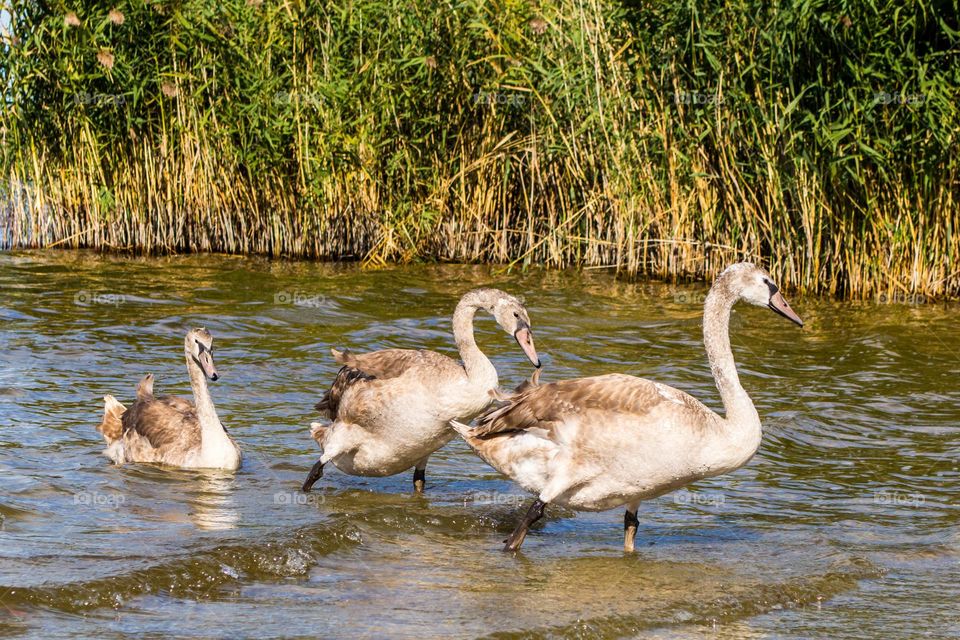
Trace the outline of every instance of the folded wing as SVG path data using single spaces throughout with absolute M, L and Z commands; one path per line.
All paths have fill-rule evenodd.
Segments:
M 336 361 L 342 365 L 333 383 L 315 407 L 319 411 L 326 414 L 329 419 L 336 420 L 342 398 L 347 390 L 355 386 L 377 380 L 386 380 L 399 377 L 412 370 L 423 365 L 428 365 L 438 370 L 442 367 L 457 366 L 454 362 L 445 356 L 425 350 L 388 349 L 364 354 L 354 354 L 346 350 L 341 352 L 334 349 L 332 352 Z
M 623 374 L 612 374 L 601 376 L 562 381 L 536 386 L 530 386 L 507 399 L 505 403 L 492 409 L 482 416 L 470 434 L 475 438 L 485 439 L 535 428 L 548 430 L 565 419 L 590 415 L 592 421 L 601 420 L 604 414 L 615 414 L 619 417 L 632 416 L 641 419 L 650 415 L 670 402 L 673 412 L 689 412 L 700 415 L 712 413 L 704 405 L 689 395 L 665 385 Z
M 147 440 L 153 448 L 169 450 L 187 450 L 200 447 L 201 441 L 201 428 L 194 407 L 185 399 L 169 396 L 136 400 L 122 416 L 124 436 L 138 434 Z

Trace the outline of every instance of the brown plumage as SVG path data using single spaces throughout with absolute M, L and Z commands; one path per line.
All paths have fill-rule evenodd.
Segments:
M 690 420 L 705 420 L 712 412 L 699 401 L 685 393 L 651 381 L 622 374 L 609 374 L 602 376 L 561 381 L 535 386 L 527 381 L 506 401 L 506 405 L 492 408 L 482 416 L 471 432 L 471 436 L 482 439 L 533 428 L 544 429 L 573 416 L 582 416 L 594 411 L 615 411 L 619 414 L 646 415 L 654 411 L 658 404 L 686 405 Z
M 482 309 L 492 314 L 500 327 L 513 337 L 534 366 L 541 366 L 534 346 L 528 313 L 517 298 L 496 289 L 479 289 L 464 294 L 453 314 L 454 340 L 463 363 L 436 352 L 424 350 L 389 349 L 365 354 L 332 351 L 336 361 L 342 365 L 333 383 L 316 407 L 333 422 L 311 424 L 311 436 L 324 451 L 301 487 L 307 492 L 322 475 L 324 465 L 329 461 L 348 474 L 374 477 L 392 475 L 414 467 L 414 490 L 423 491 L 425 481 L 425 467 L 429 456 L 455 436 L 449 421 L 457 418 L 469 420 L 485 409 L 498 395 L 496 369 L 478 347 L 473 334 L 473 322 L 476 312 Z
M 398 377 L 411 368 L 415 366 L 436 362 L 436 353 L 428 350 L 388 349 L 362 354 L 354 354 L 348 350 L 340 351 L 332 349 L 332 353 L 337 362 L 353 369 L 360 370 L 372 377 L 383 379 L 388 379 Z
M 498 388 L 490 391 L 490 395 L 497 401 L 484 415 L 488 415 L 497 409 L 502 407 L 505 403 L 516 398 L 521 394 L 540 385 L 539 380 L 543 368 L 536 368 L 530 378 L 522 382 L 511 392 L 505 393 Z
M 766 272 L 749 263 L 741 263 L 727 268 L 713 285 L 704 305 L 704 345 L 725 410 L 721 417 L 690 395 L 660 383 L 619 373 L 557 382 L 525 388 L 505 399 L 505 403 L 485 413 L 474 428 L 456 420 L 450 422 L 479 456 L 538 497 L 506 542 L 505 550 L 516 551 L 525 540 L 529 526 L 542 516 L 546 505 L 553 503 L 579 510 L 605 510 L 625 504 L 624 550 L 633 551 L 639 504 L 694 482 L 738 469 L 748 462 L 760 445 L 762 433 L 758 412 L 740 383 L 729 340 L 729 321 L 732 308 L 738 300 L 768 308 L 802 326 L 802 321 L 790 308 Z
M 182 398 L 171 396 L 163 396 L 156 398 L 151 395 L 141 399 L 138 392 L 138 400 L 133 403 L 122 416 L 123 434 L 128 437 L 134 433 L 146 440 L 153 449 L 166 449 L 180 451 L 187 451 L 201 446 L 201 432 L 200 423 L 193 405 Z
M 137 385 L 136 393 L 138 400 L 153 399 L 153 391 L 154 377 L 152 373 L 147 373 Z
M 154 463 L 187 468 L 237 469 L 242 459 L 239 450 L 227 433 L 218 417 L 206 383 L 207 378 L 215 381 L 219 377 L 212 356 L 212 335 L 205 329 L 194 329 L 187 333 L 184 343 L 184 353 L 196 405 L 184 399 L 170 396 L 155 397 L 153 393 L 154 376 L 148 373 L 139 382 L 136 390 L 137 400 L 127 409 L 112 396 L 105 396 L 104 419 L 98 427 L 108 445 L 105 454 L 117 463 L 136 462 Z
M 324 394 L 321 400 L 315 406 L 314 408 L 331 420 L 335 420 L 340 402 L 346 389 L 355 383 L 360 380 L 371 380 L 376 378 L 367 374 L 360 370 L 345 365 L 339 370 L 335 379 L 330 388 Z
M 442 366 L 447 365 L 447 358 L 426 350 L 389 349 L 363 354 L 354 354 L 348 350 L 339 351 L 335 349 L 330 349 L 336 362 L 343 365 L 339 371 L 333 383 L 315 407 L 319 411 L 325 414 L 330 420 L 335 420 L 341 399 L 348 388 L 362 381 L 385 380 L 399 377 L 413 367 L 425 365 Z
M 127 408 L 114 398 L 112 395 L 105 395 L 104 400 L 105 405 L 104 412 L 104 416 L 101 424 L 97 426 L 97 430 L 101 433 L 108 444 L 110 444 L 120 439 L 123 431 L 122 421 L 122 417 Z

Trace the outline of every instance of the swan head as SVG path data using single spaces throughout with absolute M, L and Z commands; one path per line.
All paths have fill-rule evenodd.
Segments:
M 525 354 L 533 365 L 538 368 L 542 365 L 534 345 L 529 316 L 524 304 L 516 297 L 496 289 L 490 291 L 495 295 L 489 310 L 492 314 L 501 328 L 509 334 L 513 336 Z
M 783 296 L 767 271 L 751 263 L 744 262 L 732 265 L 723 272 L 720 277 L 732 292 L 736 293 L 740 299 L 757 306 L 766 307 L 802 327 L 804 322 L 792 309 Z
M 198 366 L 206 377 L 215 382 L 219 377 L 212 355 L 213 349 L 212 345 L 213 338 L 210 332 L 204 328 L 197 328 L 189 331 L 185 340 L 185 351 L 188 359 L 192 359 L 194 363 Z

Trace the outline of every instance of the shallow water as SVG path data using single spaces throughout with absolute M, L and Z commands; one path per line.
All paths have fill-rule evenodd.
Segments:
M 765 423 L 763 447 L 746 468 L 642 505 L 636 555 L 622 554 L 622 510 L 587 515 L 552 508 L 516 557 L 498 549 L 531 498 L 454 441 L 430 459 L 425 497 L 411 495 L 411 475 L 364 479 L 329 470 L 309 497 L 296 491 L 318 453 L 307 432 L 313 405 L 336 370 L 327 352 L 332 344 L 363 349 L 421 346 L 452 353 L 449 317 L 460 292 L 483 283 L 526 295 L 547 380 L 621 370 L 677 386 L 720 408 L 701 343 L 700 316 L 705 287 L 619 283 L 607 274 L 539 272 L 508 275 L 480 267 L 428 266 L 365 272 L 345 266 L 212 256 L 134 259 L 51 252 L 0 254 L 0 626 L 0 635 L 31 637 L 139 637 L 552 638 L 952 637 L 960 635 L 960 464 L 959 317 L 955 306 L 879 306 L 808 299 L 791 301 L 808 325 L 802 330 L 763 309 L 737 307 L 730 328 L 741 377 Z M 157 392 L 190 395 L 181 353 L 184 328 L 204 324 L 214 333 L 221 379 L 212 388 L 221 418 L 245 450 L 244 466 L 236 475 L 112 466 L 97 432 L 104 392 L 128 403 L 143 372 L 155 372 Z M 488 318 L 477 316 L 478 341 L 498 366 L 503 386 L 514 386 L 532 371 L 517 346 Z

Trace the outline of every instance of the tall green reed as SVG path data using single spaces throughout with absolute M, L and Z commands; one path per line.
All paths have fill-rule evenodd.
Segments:
M 275 2 L 257 0 L 45 3 L 7 0 L 15 20 L 0 57 L 5 84 L 0 192 L 9 202 L 2 222 L 9 245 L 89 247 L 150 252 L 219 251 L 361 259 L 372 265 L 421 259 L 595 267 L 671 279 L 711 277 L 734 259 L 761 260 L 786 287 L 855 297 L 956 296 L 960 291 L 957 238 L 958 24 L 958 2 L 735 2 L 618 4 L 609 0 L 552 0 L 536 4 L 512 0 Z

